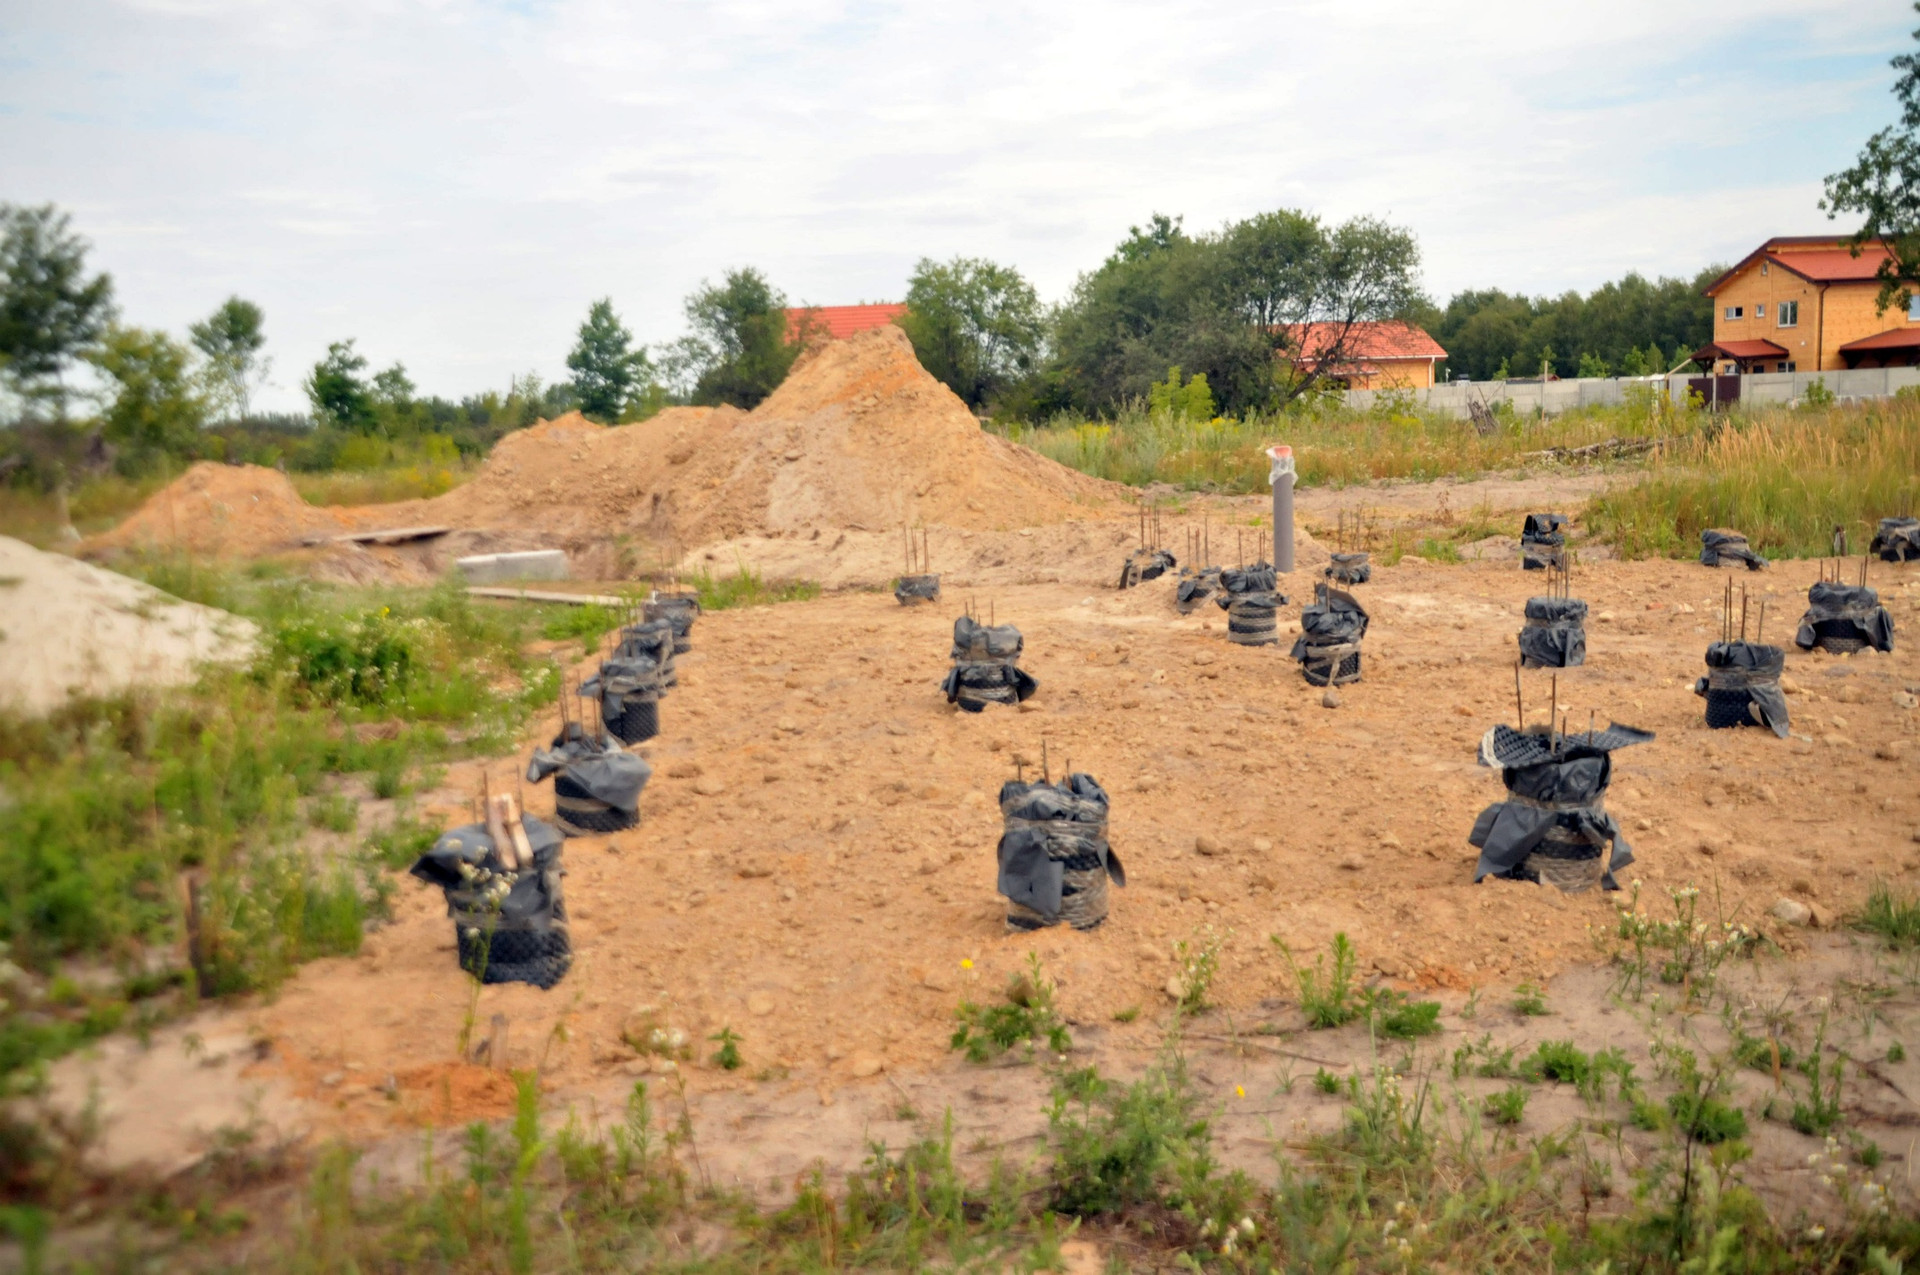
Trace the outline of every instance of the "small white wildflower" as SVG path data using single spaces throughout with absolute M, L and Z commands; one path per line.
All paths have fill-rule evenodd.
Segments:
M 1251 1218 L 1243 1216 L 1238 1223 L 1238 1230 L 1250 1238 L 1255 1234 L 1256 1228 L 1255 1224 Z
M 1809 1227 L 1806 1233 L 1808 1238 L 1816 1241 L 1824 1238 L 1826 1231 L 1824 1226 L 1817 1224 Z
M 1391 1236 L 1396 1228 L 1397 1224 L 1396 1220 L 1388 1220 L 1383 1227 L 1383 1236 Z

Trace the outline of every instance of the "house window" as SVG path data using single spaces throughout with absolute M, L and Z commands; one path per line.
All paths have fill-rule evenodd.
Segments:
M 1725 308 L 1724 314 L 1725 320 L 1730 321 L 1742 318 L 1744 313 L 1743 307 L 1739 306 L 1729 306 Z
M 1793 361 L 1790 361 L 1779 364 L 1779 371 L 1790 373 L 1797 371 L 1797 364 Z
M 1764 276 L 1769 273 L 1769 263 L 1763 261 L 1760 266 L 1760 274 Z
M 1911 294 L 1908 305 L 1908 321 L 1913 322 L 1920 322 L 1920 294 Z
M 1754 306 L 1754 317 L 1757 319 L 1764 319 L 1765 315 L 1765 306 L 1763 302 Z
M 1797 325 L 1798 309 L 1798 301 L 1786 301 L 1779 304 L 1777 318 L 1779 327 L 1793 327 Z

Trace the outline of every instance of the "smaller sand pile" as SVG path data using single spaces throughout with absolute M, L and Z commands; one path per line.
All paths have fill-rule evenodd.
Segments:
M 173 685 L 191 681 L 200 662 L 236 662 L 250 657 L 257 629 L 249 622 L 212 608 L 179 601 L 139 581 L 61 556 L 42 552 L 18 540 L 0 536 L 0 669 L 0 707 L 39 715 L 57 708 L 74 696 L 102 696 L 137 686 Z
M 203 556 L 251 556 L 297 548 L 308 536 L 337 535 L 349 529 L 348 520 L 335 511 L 307 505 L 284 474 L 269 468 L 200 462 L 148 500 L 119 526 L 87 542 L 88 555 L 126 551 Z

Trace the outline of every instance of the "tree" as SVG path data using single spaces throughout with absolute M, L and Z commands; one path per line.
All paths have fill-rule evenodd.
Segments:
M 111 278 L 103 273 L 87 279 L 85 260 L 88 244 L 70 230 L 70 218 L 50 204 L 35 208 L 0 203 L 0 368 L 19 393 L 29 398 L 52 398 L 62 419 L 67 409 L 63 373 L 74 357 L 99 338 L 113 318 Z
M 630 402 L 643 393 L 654 381 L 652 366 L 644 348 L 632 347 L 632 334 L 623 326 L 606 297 L 591 304 L 588 317 L 578 330 L 578 342 L 567 358 L 567 366 L 573 371 L 572 386 L 584 414 L 607 423 L 618 421 Z
M 189 326 L 190 341 L 206 357 L 207 382 L 222 406 L 237 411 L 241 421 L 249 417 L 251 387 L 266 377 L 272 361 L 259 355 L 265 344 L 264 316 L 260 306 L 232 295 L 206 320 Z
M 361 375 L 368 366 L 366 359 L 354 350 L 354 339 L 329 344 L 327 356 L 315 365 L 304 387 L 317 417 L 324 423 L 361 433 L 374 433 L 378 426 L 371 394 Z
M 191 370 L 189 350 L 164 332 L 117 326 L 109 327 L 98 347 L 88 353 L 88 360 L 113 382 L 114 394 L 101 419 L 104 436 L 136 452 L 160 452 L 175 455 L 192 454 L 197 448 L 199 432 L 206 420 L 208 405 Z
M 1878 266 L 1878 306 L 1883 313 L 1892 304 L 1906 305 L 1920 282 L 1920 54 L 1908 53 L 1895 56 L 1890 64 L 1900 73 L 1892 90 L 1901 105 L 1901 120 L 1869 138 L 1853 166 L 1826 178 L 1824 198 L 1819 202 L 1833 220 L 1842 212 L 1862 213 L 1864 221 L 1851 240 L 1856 256 L 1867 242 L 1884 241 L 1891 255 Z M 1920 41 L 1920 28 L 1912 36 Z M 1920 12 L 1920 0 L 1913 7 Z
M 747 410 L 755 406 L 780 385 L 803 346 L 807 323 L 790 333 L 786 297 L 755 268 L 730 270 L 720 285 L 705 285 L 686 299 L 685 310 L 692 332 L 675 344 L 672 358 L 683 380 L 691 382 L 691 402 L 703 405 L 731 404 Z
M 945 264 L 922 258 L 910 279 L 906 299 L 908 309 L 898 322 L 911 340 L 920 364 L 976 411 L 984 407 L 1037 367 L 1045 341 L 1045 319 L 1037 293 L 1016 269 L 979 258 L 956 257 Z

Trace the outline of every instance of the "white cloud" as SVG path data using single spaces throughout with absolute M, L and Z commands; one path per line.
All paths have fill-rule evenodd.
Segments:
M 675 336 L 683 294 L 733 264 L 758 263 L 794 297 L 820 303 L 897 296 L 914 259 L 963 252 L 1012 261 L 1055 297 L 1150 211 L 1183 212 L 1195 228 L 1283 205 L 1388 216 L 1420 235 L 1430 287 L 1587 288 L 1628 269 L 1686 274 L 1772 233 L 1818 229 L 1817 184 L 1892 114 L 1886 58 L 1907 44 L 1900 4 L 1760 0 L 1730 25 L 1723 8 L 1702 3 L 1536 4 L 948 4 L 821 0 L 804 3 L 404 3 L 45 0 L 13 5 L 0 40 L 0 197 L 70 207 L 117 279 L 128 318 L 178 329 L 235 290 L 264 304 L 284 380 L 348 334 L 376 361 L 404 360 L 424 389 L 463 393 L 532 367 L 553 377 L 589 300 L 607 294 L 646 340 Z

